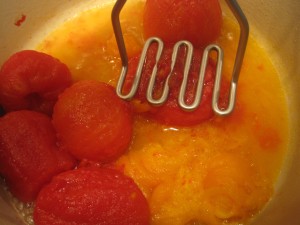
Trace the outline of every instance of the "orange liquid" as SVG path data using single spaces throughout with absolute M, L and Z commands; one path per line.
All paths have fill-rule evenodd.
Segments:
M 286 151 L 288 142 L 288 118 L 286 98 L 279 79 L 279 75 L 268 57 L 252 37 L 250 37 L 238 87 L 237 105 L 233 114 L 227 117 L 215 117 L 211 120 L 193 127 L 171 127 L 162 125 L 137 115 L 134 124 L 134 135 L 132 143 L 126 154 L 114 163 L 118 167 L 122 167 L 127 175 L 133 178 L 148 199 L 152 216 L 151 225 L 175 225 L 222 224 L 226 222 L 230 224 L 238 224 L 243 223 L 259 212 L 271 198 L 281 166 L 283 157 Z M 68 65 L 73 75 L 74 81 L 85 79 L 96 79 L 115 86 L 120 72 L 121 64 L 110 21 L 111 5 L 101 8 L 97 8 L 81 14 L 60 27 L 46 38 L 36 49 L 55 56 Z M 142 21 L 144 0 L 135 0 L 127 3 L 122 13 L 121 20 L 129 57 L 137 54 L 141 51 L 144 41 L 142 33 L 143 27 Z M 225 54 L 224 74 L 229 77 L 231 73 L 238 39 L 238 30 L 233 22 L 225 14 L 222 35 L 217 42 L 223 47 Z

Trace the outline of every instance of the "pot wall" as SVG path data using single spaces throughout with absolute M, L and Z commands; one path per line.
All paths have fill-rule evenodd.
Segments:
M 286 158 L 284 166 L 282 170 L 277 190 L 271 202 L 262 214 L 257 217 L 253 224 L 258 225 L 281 225 L 285 224 L 294 225 L 300 225 L 300 219 L 299 215 L 300 205 L 300 109 L 300 39 L 300 1 L 296 0 L 288 0 L 284 1 L 278 0 L 254 0 L 250 1 L 240 1 L 249 21 L 252 26 L 252 32 L 261 42 L 271 57 L 275 65 L 280 72 L 282 82 L 286 90 L 286 94 L 288 102 L 290 117 L 290 133 L 291 135 L 289 153 Z
M 280 176 L 280 181 L 272 201 L 260 215 L 253 221 L 253 225 L 281 225 L 285 224 L 294 225 L 300 225 L 299 211 L 300 207 L 300 152 L 299 148 L 300 144 L 300 46 L 300 1 L 296 0 L 238 0 L 249 21 L 251 34 L 255 36 L 262 44 L 271 57 L 281 75 L 281 79 L 285 87 L 289 106 L 291 128 L 290 130 L 291 136 L 289 149 L 289 153 L 286 158 L 285 163 Z M 23 1 L 19 0 L 0 0 L 0 65 L 5 61 L 9 55 L 18 50 L 32 48 L 60 23 L 75 15 L 78 10 L 84 10 L 100 4 L 104 4 L 111 0 L 90 0 L 87 4 L 87 1 L 77 0 L 44 1 L 34 0 Z M 22 223 L 17 217 L 10 207 L 2 197 L 3 193 L 0 192 L 0 225 L 21 225 Z M 26 14 L 26 19 L 20 26 L 16 26 L 14 23 L 23 17 L 21 16 Z

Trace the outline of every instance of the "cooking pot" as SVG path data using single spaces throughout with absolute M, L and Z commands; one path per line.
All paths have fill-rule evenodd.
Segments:
M 250 32 L 261 44 L 265 50 L 270 56 L 280 75 L 280 78 L 285 89 L 288 103 L 290 122 L 290 132 L 289 149 L 284 161 L 274 195 L 263 211 L 250 223 L 254 225 L 300 225 L 300 219 L 299 215 L 300 207 L 300 96 L 300 1 L 296 0 L 239 0 L 240 5 L 247 17 L 250 25 Z M 17 0 L 0 0 L 0 65 L 13 53 L 22 49 L 32 49 L 52 30 L 60 24 L 74 16 L 79 12 L 111 1 L 112 0 L 91 0 L 87 1 L 79 0 L 65 0 L 49 1 L 29 0 L 25 1 Z M 0 225 L 18 225 L 23 224 L 10 205 L 6 202 L 4 194 L 0 192 Z

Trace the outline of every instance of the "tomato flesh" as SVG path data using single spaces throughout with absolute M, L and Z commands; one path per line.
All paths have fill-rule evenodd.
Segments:
M 167 43 L 174 43 L 180 40 L 187 40 L 193 43 L 195 47 L 203 47 L 216 40 L 216 38 L 220 35 L 222 23 L 222 11 L 218 0 L 147 0 L 145 5 L 144 20 L 144 35 L 147 39 L 152 36 L 156 36 L 162 38 Z
M 179 55 L 169 81 L 170 92 L 167 101 L 161 106 L 150 106 L 147 101 L 146 96 L 147 89 L 154 65 L 157 48 L 156 46 L 151 46 L 148 51 L 146 61 L 144 65 L 141 80 L 136 94 L 134 103 L 136 111 L 144 114 L 164 124 L 180 126 L 186 126 L 195 125 L 205 121 L 213 117 L 214 113 L 212 109 L 212 94 L 213 92 L 216 68 L 215 62 L 210 58 L 208 62 L 205 74 L 202 97 L 200 104 L 194 111 L 186 111 L 181 108 L 178 103 L 178 97 L 182 81 L 185 62 L 185 52 L 183 49 L 179 51 Z M 161 96 L 165 81 L 170 72 L 171 62 L 172 48 L 167 47 L 158 63 L 158 70 L 157 77 L 153 92 L 154 98 L 158 98 Z M 194 50 L 194 54 L 190 70 L 185 101 L 187 104 L 191 104 L 194 100 L 196 88 L 199 78 L 199 74 L 202 57 L 202 51 L 198 49 Z M 133 80 L 134 79 L 140 56 L 130 58 L 129 65 L 128 76 L 125 85 L 124 91 L 127 92 L 131 87 Z M 228 99 L 228 82 L 224 81 L 222 84 L 220 96 L 220 107 L 224 109 L 227 105 Z
M 50 115 L 52 114 L 53 106 L 57 100 L 58 95 L 67 87 L 72 84 L 71 74 L 66 65 L 49 55 L 32 50 L 25 50 L 13 54 L 3 65 L 0 71 L 0 103 L 6 111 L 10 111 L 26 109 L 38 111 Z
M 55 177 L 50 184 L 45 187 L 40 193 L 37 199 L 34 214 L 34 220 L 36 225 L 47 225 L 51 224 L 68 225 L 70 224 L 77 225 L 83 224 L 88 225 L 100 224 L 111 225 L 148 225 L 150 220 L 149 208 L 146 200 L 141 191 L 131 178 L 116 170 L 93 167 L 88 168 L 83 168 L 63 173 Z
M 50 181 L 53 176 L 63 171 L 71 169 L 75 166 L 76 162 L 69 154 L 58 149 L 56 145 L 56 135 L 50 119 L 45 114 L 31 111 L 24 110 L 7 113 L 4 117 L 0 118 L 0 174 L 2 174 L 5 179 L 10 191 L 18 198 L 25 202 L 33 201 L 43 185 Z
M 130 104 L 122 100 L 117 96 L 113 87 L 104 83 L 96 81 L 79 81 L 66 90 L 63 94 L 61 94 L 57 103 L 54 108 L 53 119 L 53 123 L 55 127 L 62 146 L 79 160 L 85 159 L 98 161 L 104 163 L 114 160 L 124 153 L 127 149 L 131 141 L 133 125 L 133 119 L 132 110 Z

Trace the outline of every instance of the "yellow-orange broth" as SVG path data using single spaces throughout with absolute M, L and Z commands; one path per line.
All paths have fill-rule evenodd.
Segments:
M 271 198 L 281 166 L 283 156 L 287 148 L 288 136 L 288 122 L 287 105 L 284 91 L 280 83 L 279 76 L 271 61 L 254 39 L 250 37 L 239 82 L 236 108 L 233 114 L 227 117 L 216 117 L 199 125 L 190 127 L 175 127 L 165 126 L 140 116 L 135 116 L 133 141 L 126 154 L 115 162 L 116 167 L 122 167 L 127 175 L 133 178 L 145 195 L 149 203 L 151 211 L 151 225 L 183 225 L 214 224 L 239 224 L 247 221 L 260 211 Z M 63 25 L 46 38 L 36 49 L 55 56 L 68 65 L 73 75 L 74 81 L 85 79 L 94 79 L 106 82 L 115 86 L 120 72 L 121 65 L 118 51 L 112 29 L 110 19 L 112 4 L 107 5 L 84 12 Z M 121 20 L 129 56 L 133 56 L 139 53 L 144 44 L 142 19 L 144 0 L 136 0 L 127 2 L 122 13 Z M 225 13 L 222 34 L 216 42 L 224 48 L 225 55 L 224 76 L 230 76 L 235 55 L 239 32 L 238 28 Z

